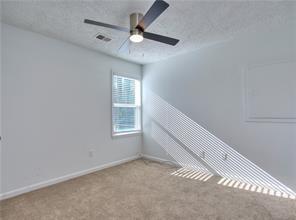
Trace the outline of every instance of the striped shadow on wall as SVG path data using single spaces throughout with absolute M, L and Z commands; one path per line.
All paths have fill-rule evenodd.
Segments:
M 267 194 L 287 198 L 295 199 L 296 193 L 239 153 L 191 119 L 187 116 L 154 93 L 150 91 L 146 94 L 147 100 L 147 112 L 152 120 L 151 134 L 153 139 L 169 153 L 183 168 L 199 170 L 216 174 L 222 177 L 218 184 Z

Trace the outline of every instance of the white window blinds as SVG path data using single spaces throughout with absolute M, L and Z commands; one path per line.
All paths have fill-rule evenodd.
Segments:
M 112 114 L 113 132 L 114 134 L 119 133 L 125 133 L 139 131 L 141 130 L 141 85 L 140 81 L 135 79 L 124 77 L 119 75 L 113 74 L 112 85 Z

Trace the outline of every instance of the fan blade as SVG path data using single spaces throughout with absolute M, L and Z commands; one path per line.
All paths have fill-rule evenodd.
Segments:
M 130 44 L 130 40 L 128 37 L 120 47 L 118 51 L 120 53 L 129 53 L 130 51 L 129 50 Z
M 130 30 L 128 28 L 124 27 L 122 27 L 114 25 L 109 24 L 96 21 L 87 19 L 86 20 L 85 18 L 84 23 L 95 25 L 104 27 L 113 29 L 125 32 L 130 32 Z
M 169 4 L 162 0 L 156 0 L 144 16 L 141 20 L 137 26 L 137 28 L 144 30 L 158 17 L 169 7 Z
M 156 41 L 167 44 L 174 46 L 180 41 L 177 39 L 172 38 L 165 36 L 160 35 L 148 32 L 144 32 L 143 35 L 144 38 Z

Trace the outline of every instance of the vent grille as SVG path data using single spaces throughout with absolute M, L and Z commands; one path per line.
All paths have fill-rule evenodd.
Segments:
M 111 40 L 112 39 L 101 34 L 98 34 L 96 37 L 96 38 L 105 42 L 110 42 Z

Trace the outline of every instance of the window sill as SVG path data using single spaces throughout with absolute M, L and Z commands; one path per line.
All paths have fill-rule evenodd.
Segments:
M 129 132 L 125 132 L 113 133 L 112 136 L 114 138 L 121 137 L 136 136 L 140 136 L 142 135 L 142 131 L 133 131 Z

